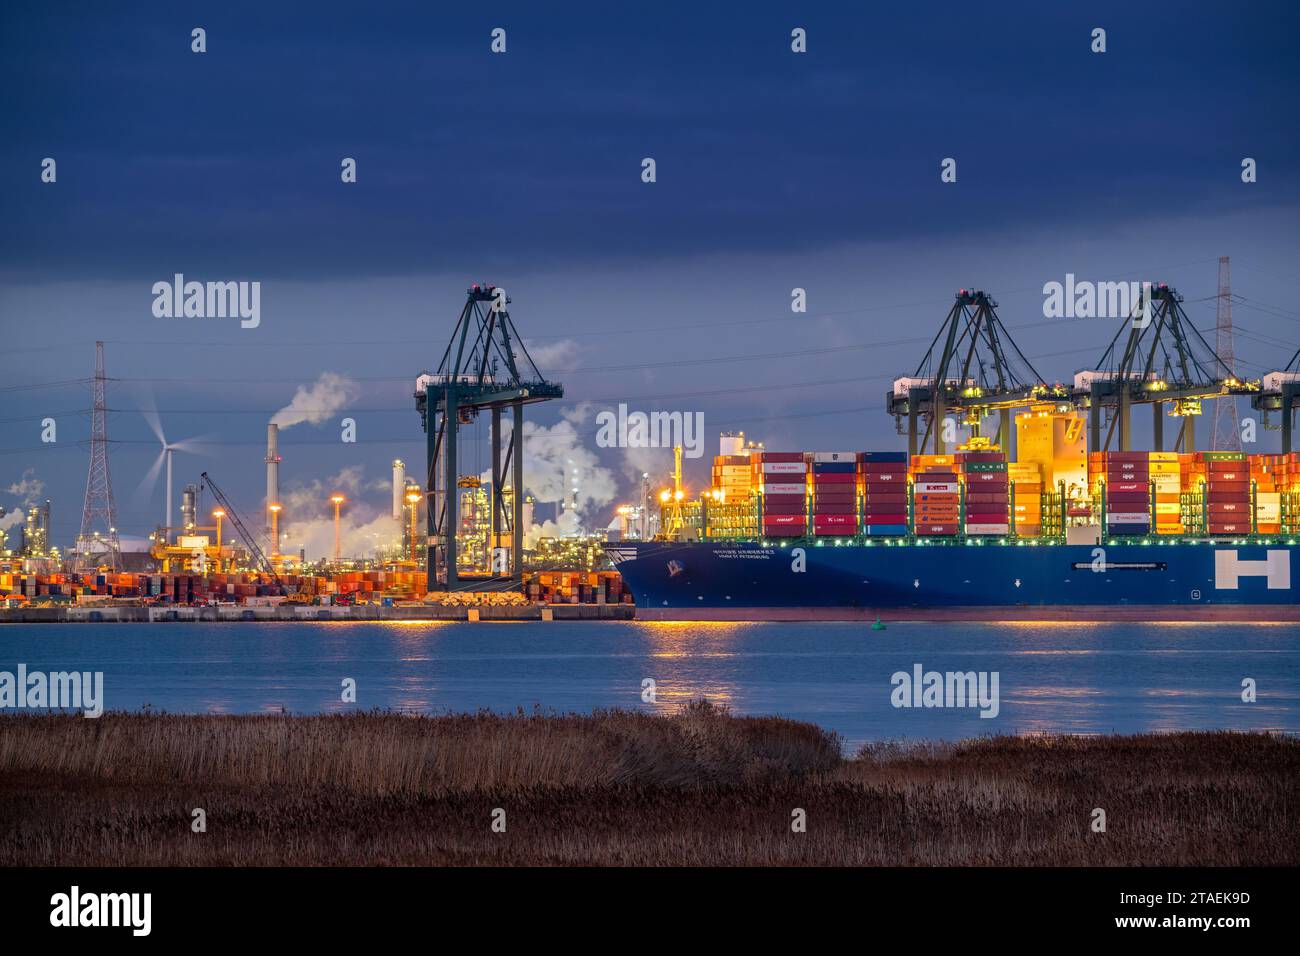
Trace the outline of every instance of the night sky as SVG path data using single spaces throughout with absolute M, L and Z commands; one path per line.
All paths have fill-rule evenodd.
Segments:
M 1285 362 L 1300 343 L 1300 307 L 1288 298 L 1300 249 L 1297 8 L 1293 3 L 1075 4 L 871 4 L 605 5 L 282 4 L 220 3 L 6 5 L 0 13 L 0 212 L 0 397 L 0 506 L 15 507 L 38 480 L 54 503 L 56 543 L 72 543 L 85 487 L 88 387 L 96 341 L 107 342 L 112 476 L 123 533 L 145 534 L 163 517 L 162 486 L 141 485 L 159 447 L 143 411 L 154 407 L 169 441 L 204 435 L 205 456 L 177 454 L 177 488 L 207 468 L 250 514 L 261 509 L 265 421 L 325 371 L 355 382 L 344 411 L 284 431 L 281 484 L 326 507 L 327 491 L 346 484 L 360 516 L 383 512 L 390 459 L 420 460 L 423 438 L 411 395 L 415 374 L 437 365 L 470 281 L 492 281 L 510 290 L 514 319 L 548 375 L 565 383 L 566 399 L 533 412 L 558 454 L 535 459 L 540 472 L 580 448 L 587 518 L 602 527 L 642 467 L 663 474 L 672 456 L 596 449 L 594 413 L 610 404 L 704 413 L 708 443 L 687 474 L 700 485 L 721 428 L 742 429 L 776 449 L 899 448 L 882 396 L 893 376 L 912 373 L 961 285 L 990 289 L 1022 349 L 1050 381 L 1094 364 L 1117 327 L 1108 319 L 1044 321 L 1042 285 L 1070 274 L 1097 281 L 1151 279 L 1176 285 L 1198 327 L 1213 328 L 1219 256 L 1231 256 L 1239 374 L 1255 377 Z M 261 326 L 242 330 L 237 319 L 155 318 L 151 286 L 178 273 L 200 281 L 259 280 Z M 359 442 L 340 443 L 338 419 L 357 419 Z M 808 314 L 790 313 L 791 288 L 808 289 Z M 58 442 L 41 444 L 40 420 L 57 418 Z M 808 53 L 790 51 L 792 28 L 807 29 Z M 1241 183 L 1242 158 L 1258 161 L 1258 183 Z M 340 182 L 342 158 L 357 159 L 358 182 Z M 939 181 L 943 158 L 957 159 L 957 183 Z M 207 30 L 207 53 L 191 53 L 192 28 Z M 1256 451 L 1275 451 L 1279 433 L 1262 429 Z M 1090 51 L 1092 28 L 1107 30 L 1107 52 Z M 641 182 L 642 158 L 656 159 L 657 183 Z M 507 53 L 490 52 L 494 27 L 506 29 Z M 43 158 L 57 160 L 57 183 L 41 182 Z M 481 441 L 461 457 L 487 465 Z

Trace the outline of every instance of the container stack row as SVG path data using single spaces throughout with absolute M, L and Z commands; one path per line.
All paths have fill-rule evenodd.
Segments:
M 912 460 L 913 498 L 913 521 L 914 533 L 919 536 L 953 536 L 959 533 L 961 525 L 961 487 L 955 457 L 950 455 L 917 455 Z
M 1181 534 L 1184 530 L 1180 507 L 1182 483 L 1180 456 L 1172 452 L 1147 452 L 1149 481 L 1154 495 L 1153 531 L 1158 535 Z
M 1152 521 L 1150 486 L 1150 466 L 1148 452 L 1091 452 L 1088 457 L 1088 484 L 1094 495 L 1100 495 L 1104 498 L 1107 533 L 1119 535 L 1140 535 L 1150 533 Z
M 803 452 L 762 452 L 751 455 L 752 482 L 762 494 L 762 533 L 764 537 L 803 537 L 807 532 L 807 503 L 808 463 Z
M 1011 526 L 1009 521 L 1010 507 L 1006 453 L 990 450 L 959 451 L 957 455 L 962 480 L 965 487 L 965 534 L 978 536 L 987 535 L 1006 536 Z
M 1206 532 L 1211 535 L 1249 534 L 1252 530 L 1250 474 L 1245 454 L 1240 452 L 1220 451 L 1195 453 L 1195 461 L 1203 467 L 1206 520 Z
M 724 496 L 725 501 L 743 502 L 750 494 L 753 487 L 753 474 L 749 455 L 719 455 L 714 457 L 712 469 L 712 488 L 720 490 Z
M 906 452 L 862 452 L 857 455 L 858 480 L 862 498 L 863 524 L 867 535 L 906 535 L 909 529 L 908 502 L 908 457 Z
M 821 536 L 854 536 L 857 532 L 856 452 L 816 452 L 809 455 L 809 474 L 813 534 Z
M 1032 537 L 1041 535 L 1043 522 L 1042 511 L 1042 501 L 1043 487 L 1041 467 L 1037 462 L 1008 463 L 1007 471 L 1008 481 L 1012 489 L 1013 505 L 1013 525 L 1016 535 Z
M 1250 457 L 1249 464 L 1250 477 L 1255 489 L 1255 531 L 1261 534 L 1277 534 L 1282 532 L 1282 493 L 1285 487 L 1285 479 L 1279 476 L 1286 471 L 1284 456 L 1256 455 Z

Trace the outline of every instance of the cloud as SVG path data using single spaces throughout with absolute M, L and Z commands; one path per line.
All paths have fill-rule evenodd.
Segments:
M 588 516 L 592 510 L 611 503 L 618 493 L 614 474 L 601 464 L 595 452 L 582 444 L 580 434 L 572 421 L 565 419 L 548 428 L 525 420 L 524 429 L 524 489 L 540 503 L 572 502 L 572 510 L 577 512 L 571 520 L 575 528 L 579 515 Z M 509 435 L 510 423 L 503 423 L 503 433 Z M 490 469 L 482 475 L 483 480 L 491 481 Z
M 580 356 L 583 347 L 576 341 L 571 339 L 564 339 L 546 344 L 528 347 L 528 351 L 539 371 L 544 375 L 571 369 Z
M 315 384 L 298 386 L 291 402 L 272 417 L 270 422 L 283 429 L 302 422 L 318 425 L 326 421 L 338 411 L 357 399 L 361 393 L 359 385 L 347 377 L 334 372 L 322 372 Z

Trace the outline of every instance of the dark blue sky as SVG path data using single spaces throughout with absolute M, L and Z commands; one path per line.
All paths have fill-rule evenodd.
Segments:
M 911 370 L 938 324 L 957 285 L 989 287 L 1043 373 L 1061 379 L 1098 356 L 1114 329 L 1098 323 L 1042 329 L 1041 284 L 1064 277 L 1164 279 L 1184 290 L 1193 319 L 1212 325 L 1217 255 L 1231 255 L 1243 372 L 1256 374 L 1300 342 L 1300 311 L 1289 298 L 1299 246 L 1296 5 L 1284 3 L 1052 4 L 799 5 L 499 5 L 469 10 L 434 4 L 50 4 L 1 11 L 0 298 L 7 408 L 0 421 L 0 492 L 32 468 L 56 500 L 59 536 L 74 535 L 84 483 L 85 388 L 27 388 L 87 375 L 96 337 L 109 341 L 116 488 L 127 530 L 143 531 L 160 511 L 161 494 L 132 496 L 157 448 L 138 408 L 155 401 L 170 438 L 210 432 L 229 486 L 256 509 L 261 483 L 257 432 L 296 389 L 328 369 L 357 379 L 361 444 L 338 446 L 335 426 L 286 433 L 286 481 L 320 479 L 351 466 L 378 481 L 392 456 L 417 457 L 420 428 L 409 398 L 412 375 L 437 361 L 468 280 L 489 278 L 510 288 L 520 329 L 548 352 L 573 401 L 627 398 L 647 407 L 704 411 L 709 434 L 732 423 L 786 447 L 894 447 L 880 398 L 888 378 Z M 262 327 L 153 317 L 149 287 L 179 271 L 195 279 L 256 279 L 263 283 Z M 58 446 L 36 449 L 40 416 L 67 422 Z M 810 316 L 789 315 L 791 287 L 808 288 Z M 357 158 L 359 183 L 340 184 L 339 160 Z M 1240 183 L 1242 157 L 1258 159 L 1259 183 Z M 58 184 L 39 182 L 40 160 L 58 159 Z M 807 28 L 809 53 L 790 53 L 792 27 Z M 958 183 L 940 184 L 939 162 L 957 158 Z M 508 53 L 489 53 L 490 30 L 507 29 Z M 192 27 L 207 29 L 208 53 L 190 53 Z M 639 181 L 644 156 L 657 160 L 658 183 Z M 1092 54 L 1089 32 L 1106 28 L 1108 52 Z M 780 359 L 824 344 L 836 352 Z M 594 425 L 578 426 L 583 443 L 594 448 Z M 558 407 L 538 413 L 543 425 L 561 420 Z M 624 461 L 601 454 L 620 481 Z

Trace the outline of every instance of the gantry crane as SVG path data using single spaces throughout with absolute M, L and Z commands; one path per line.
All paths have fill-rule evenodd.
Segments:
M 563 385 L 545 380 L 516 332 L 508 307 L 511 301 L 502 288 L 474 283 L 467 291 L 467 298 L 436 373 L 423 373 L 416 379 L 415 400 L 426 436 L 427 470 L 424 491 L 428 540 L 426 546 L 427 587 L 432 591 L 439 581 L 450 591 L 457 589 L 456 533 L 458 526 L 457 433 L 460 425 L 472 423 L 481 410 L 491 411 L 492 543 L 494 577 L 522 584 L 523 518 L 523 406 L 563 397 Z M 501 439 L 502 410 L 509 408 L 512 413 L 511 442 L 503 457 Z M 511 539 L 509 572 L 504 574 L 499 561 L 507 534 Z M 506 506 L 505 477 L 513 470 L 511 508 Z
M 1274 410 L 1281 410 L 1281 448 L 1283 455 L 1293 452 L 1294 411 L 1300 404 L 1300 349 L 1298 349 L 1287 364 L 1280 370 L 1267 373 L 1263 377 L 1260 391 L 1252 397 L 1252 407 L 1265 413 Z
M 1131 405 L 1150 404 L 1153 409 L 1153 448 L 1163 452 L 1163 411 L 1165 403 L 1173 403 L 1172 416 L 1183 420 L 1174 449 L 1187 453 L 1195 451 L 1195 421 L 1204 399 L 1236 395 L 1257 396 L 1260 383 L 1239 381 L 1187 316 L 1181 305 L 1184 297 L 1165 283 L 1144 283 L 1135 303 L 1103 354 L 1095 369 L 1076 373 L 1071 398 L 1075 405 L 1089 411 L 1089 452 L 1108 450 L 1118 428 L 1119 451 L 1131 450 Z M 1114 410 L 1103 439 L 1101 419 L 1103 407 Z
M 914 456 L 929 444 L 938 455 L 946 450 L 941 425 L 948 410 L 959 410 L 976 437 L 984 415 L 996 411 L 1001 415 L 997 440 L 1003 451 L 1010 451 L 1012 438 L 1011 414 L 1014 409 L 1068 399 L 1068 391 L 1061 385 L 1048 385 L 1016 345 L 996 313 L 997 303 L 983 290 L 960 289 L 953 305 L 912 378 L 898 378 L 886 399 L 887 410 L 894 415 L 901 435 L 903 431 L 902 418 L 906 416 L 909 453 Z M 918 419 L 925 418 L 925 432 L 918 437 Z

